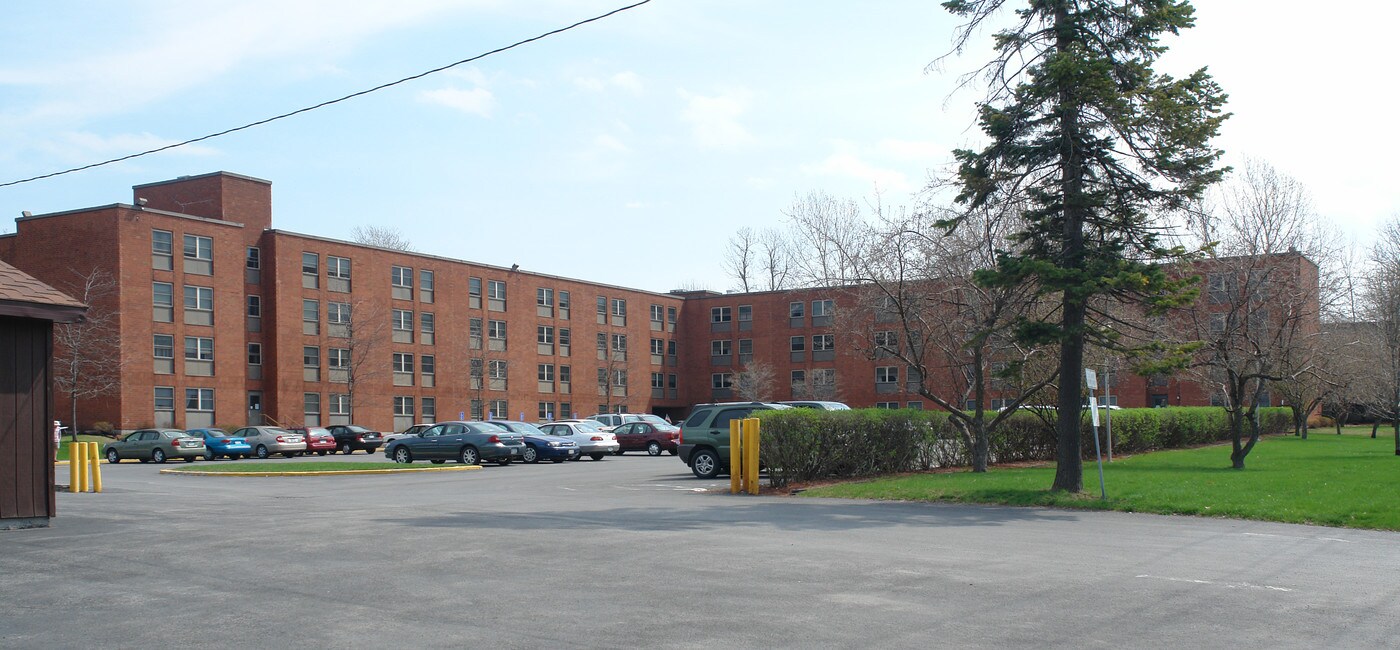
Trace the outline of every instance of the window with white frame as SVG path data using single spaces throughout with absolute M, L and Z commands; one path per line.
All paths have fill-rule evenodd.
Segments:
M 248 359 L 247 363 L 250 365 L 262 365 L 262 352 L 261 343 L 251 342 L 247 344 L 247 352 Z
M 320 422 L 321 406 L 321 397 L 320 393 L 303 393 L 303 409 L 304 421 L 307 426 L 319 426 Z
M 812 336 L 812 349 L 814 352 L 819 351 L 830 351 L 834 350 L 834 335 L 828 334 L 816 335 Z
M 495 418 L 505 418 L 510 416 L 507 400 L 496 399 L 489 402 L 491 412 Z
M 414 355 L 410 353 L 400 353 L 396 352 L 392 354 L 393 372 L 397 374 L 412 374 L 414 371 Z
M 789 317 L 792 319 L 800 319 L 805 317 L 805 303 L 801 302 L 790 302 L 790 312 Z
M 419 283 L 420 301 L 426 303 L 434 303 L 435 279 L 435 273 L 430 270 L 424 269 L 419 271 Z
M 153 267 L 163 270 L 171 270 L 173 265 L 171 261 L 173 254 L 173 233 L 165 230 L 152 230 L 152 245 Z
M 351 261 L 349 258 L 333 256 L 327 256 L 327 277 L 332 278 L 347 280 L 351 279 Z
M 733 375 L 730 373 L 712 373 L 712 389 L 722 390 L 725 389 L 731 389 L 733 382 Z
M 434 423 L 436 420 L 436 406 L 434 397 L 422 397 L 420 409 L 421 413 L 420 422 L 425 423 Z
M 261 318 L 261 298 L 257 295 L 246 295 L 247 303 L 247 316 L 250 318 Z
M 508 372 L 508 366 L 506 361 L 502 360 L 490 360 L 488 364 L 488 378 L 493 379 L 506 379 Z
M 391 266 L 391 297 L 395 299 L 410 300 L 413 298 L 412 294 L 414 270 L 408 267 L 396 266 Z
M 435 341 L 435 315 L 430 312 L 424 312 L 419 315 L 420 337 L 420 343 L 427 345 L 434 345 Z
M 329 348 L 327 352 L 327 367 L 334 370 L 345 370 L 349 368 L 350 364 L 350 350 L 347 348 Z
M 249 270 L 260 270 L 261 264 L 260 249 L 257 247 L 250 246 L 246 248 L 245 268 Z
M 302 252 L 302 273 L 305 275 L 319 275 L 319 254 L 312 252 Z
M 212 238 L 195 235 L 187 234 L 183 236 L 183 254 L 185 258 L 206 261 L 212 261 Z
M 481 308 L 482 290 L 482 279 L 475 277 L 469 277 L 469 307 L 477 309 Z
M 210 388 L 188 388 L 185 390 L 186 398 L 186 411 L 191 411 L 210 412 L 214 410 L 214 390 Z
M 206 337 L 184 337 L 184 357 L 187 360 L 202 361 L 212 361 L 214 340 Z
M 174 359 L 174 339 L 173 335 L 159 334 L 153 335 L 153 356 L 157 359 Z
M 413 328 L 413 312 L 409 310 L 394 309 L 392 312 L 392 329 L 400 331 L 407 331 L 411 332 Z
M 153 282 L 153 320 L 157 322 L 173 322 L 173 284 L 162 282 Z
M 818 300 L 812 301 L 812 315 L 814 318 L 819 317 L 831 316 L 834 312 L 834 301 L 830 299 Z
M 329 416 L 346 416 L 350 415 L 351 404 L 350 401 L 350 395 L 346 394 L 333 394 L 329 394 L 328 407 Z
M 737 309 L 738 310 L 737 319 L 741 322 L 753 321 L 753 310 L 752 305 L 739 305 Z
M 898 368 L 894 366 L 881 366 L 875 368 L 875 381 L 879 384 L 894 384 L 898 383 Z
M 538 381 L 543 383 L 546 382 L 551 383 L 555 381 L 555 366 L 552 364 L 538 364 L 537 369 L 537 377 Z
M 507 295 L 506 292 L 507 287 L 505 281 L 495 280 L 488 280 L 487 287 L 488 309 L 496 311 L 505 311 Z
M 711 323 L 727 323 L 731 321 L 732 316 L 730 307 L 715 307 L 711 309 Z
M 650 307 L 650 321 L 658 323 L 663 322 L 664 316 L 664 310 L 662 305 L 652 304 Z
M 727 340 L 713 340 L 711 343 L 711 356 L 725 356 L 731 354 L 731 341 Z
M 154 388 L 154 410 L 165 412 L 174 411 L 174 388 L 158 386 Z
M 190 286 L 185 286 L 183 290 L 184 296 L 184 307 L 186 310 L 211 312 L 213 308 L 213 289 L 208 287 Z

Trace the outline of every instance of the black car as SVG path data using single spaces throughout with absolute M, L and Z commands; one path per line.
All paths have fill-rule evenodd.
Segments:
M 356 425 L 333 425 L 328 427 L 336 442 L 340 452 L 347 455 L 356 450 L 363 450 L 371 454 L 375 452 L 382 443 L 382 437 L 381 433 Z

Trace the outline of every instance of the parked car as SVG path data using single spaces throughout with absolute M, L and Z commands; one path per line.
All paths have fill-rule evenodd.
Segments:
M 281 454 L 288 458 L 292 458 L 306 450 L 306 444 L 304 436 L 279 427 L 267 426 L 255 426 L 241 428 L 234 432 L 233 436 L 245 438 L 252 449 L 255 456 L 264 460 L 274 454 Z
M 664 422 L 658 423 L 646 421 L 639 421 L 620 425 L 612 431 L 620 446 L 616 454 L 621 455 L 628 451 L 647 451 L 650 456 L 659 456 L 664 451 L 676 455 L 680 429 Z
M 223 456 L 233 460 L 250 457 L 252 453 L 252 448 L 244 438 L 232 436 L 221 429 L 213 428 L 198 428 L 187 430 L 188 434 L 201 436 L 205 444 L 204 460 L 211 461 Z
M 849 406 L 841 402 L 812 400 L 795 400 L 791 401 L 781 401 L 776 403 L 798 408 L 808 408 L 820 410 L 850 410 Z
M 391 433 L 385 434 L 382 438 L 382 442 L 386 445 L 394 440 L 409 436 L 413 436 L 433 426 L 432 424 L 416 424 L 401 432 Z
M 374 453 L 382 443 L 383 439 L 381 433 L 356 425 L 334 425 L 329 428 L 342 454 L 350 455 L 355 450 L 363 450 L 370 454 Z
M 754 402 L 731 402 L 696 405 L 683 424 L 678 449 L 680 459 L 690 467 L 695 476 L 704 479 L 711 479 L 728 472 L 730 420 L 747 418 L 754 410 L 779 409 L 793 408 L 786 404 Z
M 286 430 L 303 435 L 306 441 L 306 454 L 315 453 L 322 456 L 335 452 L 338 447 L 336 440 L 328 429 L 320 427 L 291 427 Z
M 526 448 L 522 453 L 522 461 L 528 463 L 536 463 L 542 460 L 549 460 L 555 463 L 561 463 L 567 460 L 576 460 L 580 455 L 579 447 L 573 440 L 559 436 L 546 433 L 537 426 L 525 422 L 492 420 L 490 423 L 522 435 Z
M 526 446 L 521 435 L 487 422 L 467 421 L 435 424 L 412 436 L 403 437 L 390 442 L 386 448 L 385 455 L 396 462 L 405 464 L 427 459 L 439 464 L 453 458 L 466 465 L 476 465 L 483 461 L 494 461 L 501 465 L 509 465 L 513 460 L 522 458 Z
M 596 461 L 607 455 L 615 453 L 620 447 L 615 436 L 611 433 L 603 430 L 600 422 L 590 419 L 583 420 L 563 420 L 545 424 L 538 427 L 545 433 L 552 436 L 566 437 L 579 445 L 580 457 L 586 455 Z
M 143 429 L 131 433 L 118 440 L 108 443 L 103 450 L 109 463 L 118 463 L 122 460 L 132 458 L 142 462 L 152 461 L 163 464 L 169 458 L 182 458 L 188 463 L 204 455 L 206 447 L 202 437 L 174 429 Z
M 599 423 L 604 431 L 610 431 L 625 423 L 641 420 L 639 416 L 633 414 L 611 413 L 590 415 L 586 419 L 595 421 Z

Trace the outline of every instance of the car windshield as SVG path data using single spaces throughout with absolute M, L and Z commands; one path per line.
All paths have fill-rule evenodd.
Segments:
M 351 425 L 346 427 L 347 430 L 354 433 L 365 433 L 370 431 L 365 428 L 355 425 Z
M 273 427 L 266 427 L 267 431 L 275 435 L 281 434 L 294 435 L 301 435 L 284 429 Z
M 672 424 L 661 417 L 651 414 L 644 414 L 639 416 L 639 419 L 649 423 L 668 426 Z
M 523 422 L 501 422 L 496 424 L 516 433 L 535 435 L 545 435 L 543 431 L 535 425 Z
M 181 431 L 166 431 L 162 432 L 164 437 L 174 439 L 174 438 L 189 437 L 190 435 L 185 432 Z
M 587 421 L 584 421 L 573 424 L 579 431 L 587 433 L 600 432 L 601 429 L 596 422 Z
M 226 432 L 219 430 L 204 430 L 205 437 L 214 438 L 224 438 L 231 437 Z
M 502 424 L 487 422 L 477 422 L 471 424 L 477 431 L 489 433 L 502 432 L 510 432 L 509 428 Z

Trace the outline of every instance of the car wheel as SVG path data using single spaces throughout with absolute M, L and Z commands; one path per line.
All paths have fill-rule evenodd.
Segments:
M 594 454 L 589 454 L 593 461 L 599 461 L 606 455 L 601 453 L 596 453 Z
M 321 450 L 316 453 L 320 456 L 325 456 L 327 455 L 327 451 L 325 450 Z
M 268 450 L 265 445 L 259 445 L 256 449 L 256 454 L 259 459 L 267 459 L 270 455 Z
M 106 455 L 106 457 L 109 464 L 118 464 L 121 460 L 119 453 L 114 449 L 108 449 Z
M 673 449 L 669 451 L 669 454 L 673 456 L 677 456 L 678 454 L 678 449 Z
M 191 456 L 187 456 L 189 457 L 184 457 L 184 461 L 187 463 L 191 463 L 195 461 L 195 458 Z
M 533 464 L 539 462 L 539 456 L 538 451 L 533 447 L 527 445 L 522 454 L 522 458 L 523 462 Z
M 152 456 L 152 460 L 157 463 L 166 463 L 166 457 L 165 452 L 161 449 L 158 448 L 153 451 Z
M 625 452 L 621 449 L 617 450 L 617 451 L 613 452 L 613 455 L 620 456 L 624 455 Z
M 430 461 L 433 464 L 442 464 L 446 462 L 444 459 L 434 459 Z
M 203 456 L 205 461 L 213 461 L 218 457 L 210 451 L 206 450 Z
M 499 466 L 506 466 L 511 464 L 512 460 L 511 458 L 503 458 L 496 461 Z
M 478 450 L 475 447 L 467 446 L 460 451 L 459 460 L 463 465 L 475 465 L 479 464 L 480 458 Z
M 719 459 L 715 452 L 709 449 L 702 449 L 695 452 L 691 458 L 691 468 L 696 477 L 703 479 L 713 479 L 719 475 Z
M 346 442 L 341 445 L 340 449 L 341 453 L 345 455 L 349 455 L 353 453 L 353 449 L 350 443 Z
M 551 460 L 553 461 L 552 462 L 557 464 L 565 462 L 566 459 L 556 458 Z
M 661 445 L 655 441 L 650 441 L 647 447 L 647 451 L 648 455 L 653 456 L 657 456 L 661 455 L 662 451 Z
M 393 456 L 395 462 L 403 464 L 408 464 L 413 462 L 411 451 L 405 446 L 400 447 L 395 449 Z
M 290 459 L 290 458 L 294 458 L 300 455 L 296 452 L 285 452 L 284 451 L 283 456 Z

